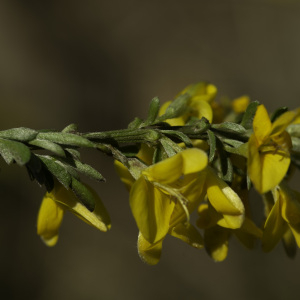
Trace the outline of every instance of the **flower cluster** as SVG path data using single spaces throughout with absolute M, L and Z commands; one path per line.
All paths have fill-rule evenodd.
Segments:
M 129 169 L 117 160 L 115 164 L 121 179 L 130 191 L 130 206 L 140 232 L 138 238 L 138 251 L 142 260 L 149 264 L 156 264 L 160 258 L 163 241 L 168 234 L 181 240 L 198 249 L 204 247 L 209 255 L 216 261 L 222 261 L 227 257 L 229 237 L 233 235 L 247 248 L 253 248 L 259 239 L 265 252 L 270 251 L 282 238 L 288 254 L 292 256 L 295 251 L 295 241 L 300 248 L 300 194 L 290 189 L 287 182 L 291 171 L 298 164 L 290 164 L 299 157 L 299 150 L 292 144 L 299 145 L 300 110 L 292 111 L 281 109 L 274 113 L 271 120 L 265 107 L 257 102 L 253 102 L 246 96 L 222 103 L 215 102 L 216 88 L 210 84 L 200 83 L 186 88 L 180 95 L 188 94 L 188 100 L 180 114 L 162 121 L 171 126 L 164 131 L 181 128 L 185 134 L 188 128 L 204 119 L 209 125 L 209 129 L 199 134 L 189 132 L 187 136 L 191 139 L 191 145 L 183 139 L 175 145 L 162 140 L 155 146 L 142 145 L 137 156 L 145 165 L 134 179 Z M 252 186 L 262 195 L 265 207 L 265 219 L 258 224 L 253 221 L 252 214 L 258 211 L 249 204 L 249 191 Z M 158 116 L 165 116 L 173 102 L 169 101 L 160 108 Z M 190 215 L 197 211 L 198 217 L 195 226 L 190 222 Z M 157 159 L 157 151 L 162 152 Z
M 247 95 L 231 100 L 226 98 L 216 101 L 217 89 L 214 85 L 202 82 L 187 87 L 174 98 L 161 106 L 158 97 L 151 101 L 148 115 L 145 120 L 137 118 L 129 124 L 128 129 L 80 134 L 72 124 L 60 132 L 37 131 L 26 128 L 0 131 L 0 154 L 8 164 L 14 162 L 27 167 L 30 177 L 45 185 L 48 191 L 43 199 L 38 216 L 37 232 L 48 246 L 56 245 L 60 225 L 65 211 L 70 211 L 90 225 L 104 232 L 110 229 L 110 217 L 96 192 L 80 180 L 79 172 L 99 181 L 105 180 L 98 171 L 80 161 L 78 149 L 84 147 L 97 149 L 114 158 L 116 170 L 129 192 L 129 204 L 138 228 L 138 252 L 142 260 L 151 265 L 157 264 L 161 257 L 163 241 L 170 235 L 198 249 L 204 249 L 216 261 L 222 261 L 227 257 L 230 237 L 234 236 L 246 247 L 250 249 L 259 244 L 264 252 L 269 252 L 282 240 L 287 255 L 292 258 L 300 244 L 300 193 L 291 188 L 290 179 L 300 166 L 300 109 L 292 110 L 282 107 L 269 115 L 264 105 L 256 101 L 251 102 Z M 264 210 L 263 214 L 251 202 L 249 191 L 253 188 L 261 197 Z M 49 151 L 48 155 L 32 153 L 41 149 Z M 190 218 L 194 213 L 197 218 Z

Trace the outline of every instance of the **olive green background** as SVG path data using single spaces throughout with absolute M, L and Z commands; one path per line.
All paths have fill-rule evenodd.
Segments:
M 162 102 L 169 100 L 188 84 L 207 79 L 218 87 L 220 95 L 235 97 L 246 94 L 264 104 L 270 112 L 279 106 L 298 107 L 300 103 L 299 73 L 300 69 L 300 3 L 296 1 L 247 0 L 173 1 L 112 0 L 108 1 L 32 1 L 1 0 L 0 5 L 0 129 L 24 126 L 39 129 L 46 128 L 61 129 L 70 123 L 77 123 L 81 132 L 124 128 L 136 116 L 145 117 L 149 102 L 153 96 L 159 96 Z M 128 194 L 114 172 L 112 159 L 99 153 L 83 151 L 83 160 L 93 164 L 107 179 L 106 183 L 92 183 L 108 209 L 112 219 L 112 230 L 107 233 L 98 232 L 68 213 L 63 221 L 58 244 L 53 248 L 47 248 L 36 234 L 36 215 L 45 190 L 29 180 L 25 170 L 17 166 L 8 166 L 0 160 L 0 292 L 4 299 L 214 299 L 296 299 L 300 296 L 299 285 L 300 256 L 293 260 L 287 259 L 280 244 L 270 255 L 263 254 L 258 245 L 253 251 L 247 250 L 233 238 L 230 243 L 229 257 L 222 263 L 214 263 L 203 250 L 196 250 L 169 236 L 165 241 L 161 262 L 156 267 L 149 267 L 140 261 L 136 248 L 137 230 L 128 205 Z M 251 202 L 262 209 L 261 199 L 254 193 Z M 292 183 L 299 189 L 299 177 Z M 256 219 L 261 222 L 261 215 Z

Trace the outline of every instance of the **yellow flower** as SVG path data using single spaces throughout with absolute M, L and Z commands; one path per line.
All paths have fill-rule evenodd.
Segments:
M 214 170 L 207 166 L 206 173 L 207 173 L 206 178 L 205 188 L 207 192 L 207 196 L 208 200 L 220 217 L 218 221 L 218 225 L 227 228 L 235 229 L 241 227 L 244 221 L 245 215 L 245 209 L 242 201 L 237 193 L 232 189 L 220 178 L 215 174 Z
M 118 162 L 115 162 L 116 168 L 122 180 L 130 190 L 130 204 L 133 215 L 140 231 L 138 239 L 138 251 L 142 260 L 151 265 L 157 264 L 160 258 L 163 240 L 167 234 L 171 235 L 182 240 L 187 243 L 196 248 L 203 248 L 203 242 L 200 233 L 188 222 L 189 214 L 197 207 L 202 199 L 202 189 L 206 175 L 204 171 L 208 161 L 207 155 L 201 150 L 193 148 L 182 151 L 172 157 L 162 161 L 143 170 L 140 177 L 135 181 L 125 166 Z
M 201 82 L 197 84 L 188 86 L 181 92 L 180 92 L 178 96 L 186 93 L 190 95 L 190 98 L 188 102 L 188 111 L 183 115 L 177 118 L 169 119 L 165 121 L 172 126 L 183 126 L 187 122 L 190 117 L 196 117 L 200 120 L 204 116 L 211 124 L 213 116 L 213 112 L 210 103 L 214 98 L 216 94 L 217 90 L 214 85 Z M 159 116 L 163 115 L 172 101 L 168 101 L 162 105 L 161 110 L 160 108 Z
M 199 248 L 203 245 L 201 237 L 194 227 L 187 222 L 188 215 L 198 206 L 203 199 L 206 193 L 210 202 L 217 214 L 221 216 L 220 224 L 227 228 L 240 228 L 244 221 L 244 206 L 238 195 L 221 179 L 215 174 L 214 170 L 207 166 L 207 155 L 202 151 L 196 148 L 193 148 L 182 151 L 174 156 L 149 167 L 142 172 L 140 177 L 136 182 L 122 164 L 117 163 L 117 169 L 122 181 L 129 187 L 131 187 L 130 198 L 130 202 L 132 211 L 140 231 L 138 242 L 138 248 L 140 256 L 143 260 L 150 264 L 156 264 L 159 260 L 161 252 L 163 240 L 167 234 L 177 237 L 195 247 Z
M 232 107 L 234 112 L 238 114 L 245 112 L 250 102 L 250 98 L 248 96 L 244 95 L 245 96 L 242 96 L 233 100 L 232 103 Z
M 271 122 L 267 112 L 264 106 L 260 105 L 257 109 L 253 122 L 253 133 L 250 138 L 248 144 L 248 170 L 250 178 L 258 192 L 265 193 L 272 189 L 282 181 L 290 165 L 290 155 L 289 150 L 291 147 L 291 140 L 289 135 L 285 130 L 289 124 L 293 122 L 299 114 L 299 111 L 288 111 L 277 118 L 273 124 Z
M 262 243 L 262 247 L 265 252 L 271 251 L 277 244 L 286 234 L 290 229 L 295 239 L 299 248 L 300 246 L 300 193 L 289 188 L 289 187 L 284 181 L 280 185 L 273 190 L 273 195 L 275 203 L 271 210 L 265 223 L 264 228 Z
M 49 246 L 53 246 L 57 243 L 60 225 L 62 221 L 64 213 L 68 210 L 88 224 L 104 232 L 111 228 L 110 218 L 98 195 L 89 187 L 87 187 L 93 195 L 96 202 L 95 210 L 91 212 L 83 205 L 78 200 L 72 192 L 67 190 L 59 183 L 55 182 L 54 188 L 50 193 L 46 193 L 44 197 L 38 214 L 37 227 L 37 232 L 48 247 Z
M 130 192 L 130 204 L 133 215 L 137 223 L 137 225 L 143 236 L 149 243 L 153 244 L 164 238 L 171 228 L 182 222 L 186 222 L 189 213 L 195 209 L 201 200 L 202 188 L 204 184 L 205 177 L 205 173 L 201 171 L 207 166 L 207 155 L 202 151 L 198 149 L 192 148 L 183 151 L 169 158 L 149 167 L 142 172 L 140 177 L 133 185 Z
M 246 217 L 240 227 L 234 229 L 224 226 L 224 217 L 214 209 L 210 203 L 203 203 L 199 206 L 198 210 L 199 218 L 197 221 L 197 227 L 204 229 L 204 240 L 205 248 L 209 255 L 216 261 L 223 261 L 227 257 L 228 251 L 229 246 L 228 245 L 230 236 L 233 234 L 237 237 L 240 242 L 248 248 L 253 248 L 255 240 L 262 238 L 262 231 L 252 222 L 250 218 Z

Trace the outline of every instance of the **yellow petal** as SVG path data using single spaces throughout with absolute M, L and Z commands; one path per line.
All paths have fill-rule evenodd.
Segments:
M 286 174 L 290 164 L 290 158 L 286 152 L 279 150 L 274 149 L 274 152 L 270 152 L 260 153 L 258 150 L 255 138 L 252 134 L 249 140 L 248 145 L 249 156 L 248 161 L 248 170 L 250 178 L 254 185 L 257 191 L 262 194 L 267 192 L 276 187 L 282 180 Z
M 146 263 L 150 265 L 155 265 L 159 262 L 161 255 L 162 248 L 162 244 L 163 240 L 161 240 L 157 242 L 152 244 L 147 241 L 142 235 L 140 231 L 138 238 L 138 252 L 141 259 Z
M 187 224 L 181 223 L 174 227 L 173 227 L 170 233 L 173 236 L 180 239 L 191 246 L 199 249 L 203 248 L 204 243 L 201 234 L 197 231 L 195 227 L 188 223 Z
M 141 146 L 141 147 L 137 155 L 138 158 L 142 160 L 142 161 L 148 165 L 150 165 L 152 164 L 152 160 L 154 152 L 154 149 L 146 144 L 142 143 Z
M 262 165 L 260 153 L 259 153 L 256 139 L 254 135 L 251 135 L 248 142 L 248 170 L 249 176 L 255 187 L 261 194 L 262 192 Z
M 300 194 L 295 191 L 291 190 L 284 182 L 280 185 L 279 192 L 279 197 L 281 198 L 282 204 L 282 216 L 285 221 L 291 224 L 296 225 L 300 223 Z
M 205 244 L 205 248 L 207 252 L 216 262 L 220 262 L 224 260 L 227 256 L 228 252 L 228 240 L 230 235 L 230 231 L 221 227 L 217 226 L 213 227 L 205 230 L 204 239 Z
M 271 135 L 277 135 L 282 133 L 283 132 L 284 132 L 288 125 L 292 124 L 300 114 L 300 111 L 287 111 L 277 118 L 275 121 L 272 125 Z
M 171 215 L 174 209 L 175 203 L 171 198 L 171 196 L 167 195 L 159 189 L 155 187 L 148 181 L 147 181 L 141 176 L 135 183 L 132 188 L 130 194 L 130 204 L 132 212 L 138 227 L 142 234 L 145 239 L 150 243 L 154 243 L 162 239 L 168 233 Z
M 287 222 L 295 238 L 298 247 L 300 247 L 300 194 L 297 192 L 292 190 L 285 184 L 281 184 L 279 191 L 279 196 L 282 202 L 282 211 L 281 211 L 283 219 Z
M 232 107 L 235 113 L 239 114 L 245 112 L 250 102 L 250 98 L 248 96 L 244 95 L 245 96 L 242 96 L 233 100 L 232 103 Z
M 213 170 L 207 168 L 207 178 L 206 182 L 207 188 L 207 195 L 210 202 L 217 212 L 223 215 L 225 221 L 224 226 L 233 229 L 241 227 L 244 220 L 245 212 L 244 206 L 238 194 L 233 191 L 226 183 L 215 174 Z
M 50 246 L 54 246 L 57 242 L 58 238 L 59 230 L 64 214 L 64 210 L 53 200 L 50 198 L 48 192 L 44 197 L 38 214 L 37 227 L 37 232 L 45 243 L 46 245 Z
M 67 191 L 63 186 L 59 187 L 54 195 L 53 193 L 53 199 L 66 209 L 70 211 L 75 215 L 88 224 L 102 231 L 106 232 L 111 226 L 110 222 L 110 218 L 101 200 L 95 191 L 86 185 L 86 187 L 90 190 L 94 197 L 95 201 L 95 208 L 93 212 L 90 212 L 85 206 L 81 204 L 71 191 Z
M 211 107 L 209 103 L 206 101 L 201 100 L 197 99 L 191 99 L 189 106 L 192 110 L 192 116 L 194 116 L 200 119 L 203 117 L 205 117 L 211 124 L 213 116 L 213 112 Z
M 271 132 L 272 128 L 272 125 L 267 111 L 264 105 L 258 105 L 257 110 L 253 120 L 253 128 L 255 136 L 259 144 L 260 144 L 268 137 Z
M 120 162 L 116 160 L 115 159 L 114 164 L 115 168 L 121 180 L 125 185 L 129 192 L 132 186 L 135 181 L 134 179 L 126 167 Z
M 207 155 L 204 151 L 195 148 L 191 148 L 182 151 L 173 156 L 158 163 L 148 168 L 142 172 L 146 177 L 147 175 L 148 180 L 158 182 L 162 184 L 169 184 L 174 182 L 179 179 L 183 175 L 187 175 L 192 173 L 199 172 L 205 168 L 207 164 L 208 160 Z
M 280 240 L 287 229 L 287 225 L 281 215 L 281 201 L 279 198 L 274 205 L 265 223 L 262 240 L 262 248 L 264 252 L 268 252 L 272 250 L 277 244 Z
M 191 99 L 196 99 L 205 101 L 209 102 L 213 100 L 215 97 L 217 93 L 217 88 L 213 85 L 205 82 L 201 82 L 199 83 L 190 85 L 180 92 L 178 96 L 183 94 L 187 93 L 193 98 Z
M 260 180 L 261 180 L 261 190 L 258 190 L 259 192 L 264 193 L 271 190 L 272 189 L 280 183 L 286 174 L 290 164 L 290 157 L 283 155 L 279 153 L 268 153 L 266 154 L 261 154 L 262 172 Z
M 198 208 L 198 213 L 199 217 L 196 224 L 197 224 L 198 227 L 202 229 L 206 229 L 216 225 L 219 220 L 223 218 L 223 217 L 221 214 L 217 213 L 215 209 L 208 203 L 202 203 Z
M 246 247 L 250 249 L 252 249 L 254 246 L 257 239 L 261 239 L 263 234 L 261 229 L 260 229 L 253 223 L 251 219 L 247 218 L 245 218 L 244 222 L 241 228 L 236 230 L 234 230 L 234 233 L 240 242 Z
M 293 234 L 291 230 L 287 230 L 284 234 L 282 239 L 285 251 L 289 258 L 294 258 L 297 252 L 297 245 Z

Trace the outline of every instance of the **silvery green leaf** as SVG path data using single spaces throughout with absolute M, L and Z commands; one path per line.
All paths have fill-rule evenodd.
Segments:
M 174 137 L 178 139 L 180 141 L 184 142 L 187 147 L 193 147 L 193 145 L 191 141 L 188 137 L 188 136 L 183 133 L 179 131 L 173 130 L 161 130 L 160 132 L 166 135 L 167 136 Z
M 78 128 L 77 124 L 71 124 L 67 126 L 62 130 L 62 132 L 67 133 L 69 133 L 77 131 Z
M 176 98 L 168 107 L 163 115 L 157 118 L 158 121 L 161 122 L 166 120 L 169 119 L 178 117 L 184 114 L 187 108 L 187 104 L 190 97 L 188 94 L 183 94 Z
M 211 130 L 207 130 L 208 138 L 208 142 L 210 147 L 209 156 L 209 162 L 212 162 L 214 159 L 216 151 L 216 137 L 212 131 Z
M 63 164 L 59 163 L 61 162 L 50 156 L 38 155 L 37 155 L 40 160 L 44 163 L 47 168 L 57 179 L 66 189 L 69 189 L 72 180 L 71 176 Z
M 152 124 L 153 124 L 156 119 L 158 115 L 160 106 L 160 102 L 158 98 L 159 97 L 154 97 L 156 98 L 153 98 L 150 104 L 150 106 L 147 119 L 143 122 L 141 123 L 139 127 L 143 127 L 148 126 Z
M 94 147 L 95 145 L 87 139 L 78 135 L 70 133 L 50 132 L 40 132 L 37 136 L 38 139 L 44 140 L 48 140 L 55 143 L 66 145 L 81 147 Z
M 245 128 L 243 126 L 236 123 L 230 122 L 223 122 L 225 123 L 217 124 L 213 124 L 211 127 L 216 130 L 225 132 L 230 133 L 244 134 L 247 132 Z
M 72 178 L 71 188 L 74 193 L 76 196 L 80 201 L 89 211 L 93 212 L 95 208 L 95 201 L 94 197 L 92 193 L 86 186 L 76 179 L 74 178 Z
M 22 166 L 26 164 L 30 159 L 31 155 L 31 152 L 29 148 L 20 142 L 8 140 L 0 138 L 0 153 L 4 160 L 5 160 L 7 164 L 11 164 L 14 160 L 18 165 Z
M 31 141 L 30 140 L 29 144 L 35 146 L 42 148 L 46 150 L 48 150 L 59 156 L 63 157 L 67 156 L 66 155 L 62 147 L 59 145 L 50 141 L 46 140 L 35 139 Z
M 249 104 L 244 114 L 242 119 L 241 124 L 245 129 L 252 129 L 253 118 L 254 118 L 257 108 L 260 103 L 258 101 L 254 101 Z
M 33 139 L 37 136 L 38 132 L 35 130 L 23 127 L 19 127 L 21 128 L 15 128 L 2 131 L 0 131 L 0 138 L 4 138 L 6 139 L 24 142 L 29 141 Z
M 300 138 L 300 123 L 296 124 L 292 124 L 288 126 L 286 130 L 290 135 L 290 136 Z

